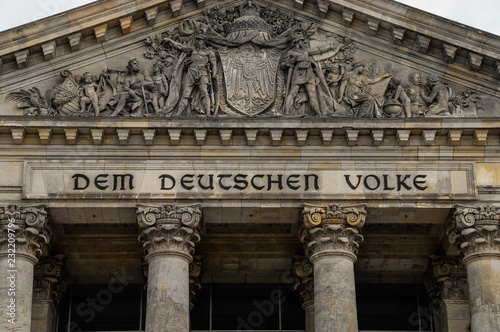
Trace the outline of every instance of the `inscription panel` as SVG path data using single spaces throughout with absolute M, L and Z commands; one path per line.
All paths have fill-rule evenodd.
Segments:
M 94 162 L 34 161 L 26 161 L 24 170 L 23 197 L 29 199 L 42 199 L 49 198 L 72 199 L 82 198 L 97 199 L 115 198 L 132 199 L 256 199 L 417 199 L 477 199 L 473 163 L 455 163 L 418 165 L 414 163 L 383 163 L 359 165 L 350 162 L 266 164 L 260 163 L 226 163 L 186 162 L 178 164 L 151 161 L 122 163 L 99 161 Z

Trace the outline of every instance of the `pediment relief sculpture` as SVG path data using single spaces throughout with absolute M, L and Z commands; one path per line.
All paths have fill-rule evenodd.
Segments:
M 319 30 L 316 23 L 298 20 L 284 11 L 256 5 L 251 0 L 242 5 L 224 8 L 216 7 L 204 11 L 198 20 L 187 19 L 159 35 L 146 38 L 144 57 L 130 58 L 125 68 L 105 68 L 99 73 L 85 71 L 81 73 L 61 72 L 63 80 L 43 93 L 37 86 L 8 94 L 6 100 L 24 109 L 24 115 L 37 116 L 214 117 L 296 117 L 403 118 L 442 117 L 475 117 L 484 110 L 479 93 L 447 81 L 430 73 L 426 74 L 394 64 L 367 58 L 367 53 L 358 52 L 356 45 L 348 35 L 341 36 Z

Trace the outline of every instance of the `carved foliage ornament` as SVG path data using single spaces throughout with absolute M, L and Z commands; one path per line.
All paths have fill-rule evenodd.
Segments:
M 437 284 L 434 296 L 443 300 L 445 299 L 452 300 L 468 300 L 468 293 L 467 272 L 465 266 L 460 258 L 441 257 L 431 256 L 433 269 L 433 276 Z
M 58 304 L 68 284 L 66 279 L 61 276 L 64 255 L 57 255 L 57 256 L 41 258 L 34 268 L 34 277 L 33 298 L 43 300 L 53 300 Z
M 156 206 L 139 205 L 137 209 L 137 220 L 140 230 L 139 240 L 143 242 L 146 254 L 165 251 L 172 251 L 190 255 L 194 254 L 194 244 L 200 240 L 199 228 L 201 217 L 201 210 L 199 204 L 184 206 L 166 204 L 168 205 Z
M 193 261 L 189 265 L 189 280 L 190 302 L 190 310 L 192 310 L 194 306 L 194 303 L 196 299 L 196 292 L 202 288 L 201 283 L 203 275 L 203 256 L 199 255 L 193 255 Z
M 101 73 L 82 72 L 77 75 L 65 70 L 60 74 L 65 80 L 44 93 L 35 87 L 8 94 L 5 99 L 24 109 L 24 114 L 32 116 L 123 116 L 146 117 L 196 116 L 207 117 L 301 117 L 305 116 L 377 118 L 382 117 L 477 117 L 477 110 L 481 109 L 480 96 L 474 91 L 467 90 L 457 93 L 446 83 L 429 74 L 425 83 L 421 74 L 416 72 L 400 77 L 401 68 L 395 68 L 392 63 L 380 64 L 382 71 L 374 59 L 355 59 L 356 46 L 349 36 L 341 36 L 318 30 L 317 24 L 307 21 L 300 21 L 284 10 L 259 6 L 249 0 L 242 5 L 216 6 L 204 11 L 200 18 L 181 21 L 177 27 L 145 39 L 144 60 L 130 59 L 126 68 L 104 68 Z
M 344 252 L 351 253 L 354 257 L 358 254 L 359 245 L 364 239 L 357 229 L 337 224 L 329 225 L 321 227 L 316 227 L 311 229 L 301 237 L 301 241 L 307 244 L 307 247 L 311 255 L 329 252 Z
M 49 243 L 51 234 L 51 230 L 47 226 L 47 213 L 44 205 L 22 207 L 22 205 L 10 204 L 0 208 L 0 232 L 1 230 L 0 246 L 1 250 L 6 252 L 10 248 L 9 244 L 15 243 L 15 247 L 16 253 L 25 253 L 37 257 L 41 255 L 43 246 Z
M 500 253 L 500 208 L 495 206 L 468 207 L 462 206 L 457 206 L 452 216 L 447 232 L 450 242 L 458 245 L 462 253 L 466 256 L 470 254 L 484 252 L 495 252 Z
M 294 261 L 292 266 L 293 286 L 294 290 L 298 291 L 303 302 L 303 308 L 307 307 L 307 306 L 312 304 L 314 300 L 314 282 L 313 275 L 314 269 L 313 265 L 309 259 L 303 256 L 294 256 Z
M 310 229 L 322 225 L 338 224 L 358 228 L 363 227 L 366 219 L 366 212 L 364 208 L 366 205 L 362 204 L 350 206 L 339 206 L 334 204 L 323 206 L 314 206 L 305 204 L 301 216 L 303 220 L 305 229 Z
M 363 236 L 359 233 L 358 229 L 364 225 L 366 217 L 365 204 L 343 207 L 333 204 L 332 205 L 322 206 L 305 205 L 301 214 L 302 220 L 302 229 L 299 236 L 301 241 L 306 244 L 311 255 L 324 252 L 348 252 L 354 260 L 357 254 L 359 246 L 359 242 L 363 242 Z

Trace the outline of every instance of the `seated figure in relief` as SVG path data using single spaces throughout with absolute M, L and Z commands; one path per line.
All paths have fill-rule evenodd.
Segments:
M 446 85 L 440 82 L 438 78 L 433 75 L 428 75 L 427 80 L 428 84 L 431 90 L 428 96 L 423 89 L 419 92 L 424 101 L 429 105 L 425 112 L 425 117 L 442 116 L 451 116 L 449 108 L 450 95 L 451 95 L 450 91 Z
M 389 80 L 389 85 L 386 91 L 385 96 L 386 97 L 383 108 L 384 115 L 387 117 L 402 117 L 411 118 L 410 100 L 403 88 L 399 77 L 392 77 L 390 81 Z
M 371 92 L 371 86 L 381 82 L 385 79 L 392 76 L 389 74 L 385 74 L 379 77 L 371 79 L 367 77 L 364 73 L 365 64 L 362 62 L 357 62 L 352 65 L 352 70 L 344 75 L 342 79 L 338 103 L 344 101 L 354 109 L 354 116 L 361 118 L 370 118 L 381 117 L 381 103 L 375 94 Z M 385 87 L 380 91 L 385 91 L 386 84 Z
M 114 98 L 116 103 L 115 111 L 110 116 L 118 116 L 128 105 L 130 113 L 134 116 L 141 116 L 148 112 L 147 110 L 148 98 L 145 88 L 150 89 L 153 87 L 153 82 L 146 79 L 145 75 L 140 72 L 138 60 L 134 58 L 128 61 L 128 73 L 123 83 L 123 87 Z

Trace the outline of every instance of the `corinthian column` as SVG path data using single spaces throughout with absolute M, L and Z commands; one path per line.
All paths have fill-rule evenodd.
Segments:
M 474 207 L 457 206 L 448 229 L 450 241 L 457 244 L 464 256 L 463 262 L 467 269 L 467 275 L 469 294 L 469 301 L 471 313 L 471 324 L 472 332 L 487 332 L 500 331 L 500 212 L 500 208 L 492 206 Z
M 30 331 L 31 327 L 33 285 L 34 266 L 37 262 L 37 258 L 42 252 L 42 247 L 50 241 L 50 231 L 47 227 L 47 215 L 44 206 L 23 207 L 13 204 L 0 207 L 0 228 L 1 232 L 0 243 L 0 307 L 2 311 L 0 322 L 0 331 Z
M 365 205 L 347 206 L 342 207 L 337 205 L 317 206 L 305 205 L 302 214 L 302 228 L 300 234 L 301 241 L 305 243 L 310 254 L 310 260 L 314 266 L 314 298 L 315 332 L 322 332 L 336 331 L 341 332 L 358 332 L 357 321 L 354 272 L 354 262 L 356 261 L 359 244 L 363 239 L 358 230 L 364 225 L 366 214 Z
M 142 241 L 146 255 L 145 259 L 148 264 L 148 283 L 146 321 L 146 332 L 166 332 L 174 331 L 189 332 L 189 300 L 190 296 L 189 277 L 189 265 L 192 260 L 195 242 L 200 241 L 199 228 L 201 216 L 200 205 L 182 206 L 175 205 L 153 206 L 140 205 L 137 210 L 137 219 L 140 230 L 139 240 Z

